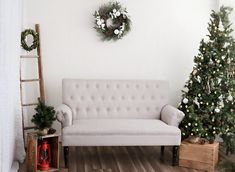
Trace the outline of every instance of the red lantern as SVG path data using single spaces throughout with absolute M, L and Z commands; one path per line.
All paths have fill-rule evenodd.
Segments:
M 42 171 L 46 171 L 49 170 L 50 165 L 49 167 L 49 165 L 51 161 L 51 153 L 50 146 L 46 140 L 43 140 L 41 144 L 38 147 L 38 155 L 37 159 L 38 165 L 38 169 Z

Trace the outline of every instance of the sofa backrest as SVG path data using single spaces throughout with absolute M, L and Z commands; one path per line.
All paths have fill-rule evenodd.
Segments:
M 63 79 L 62 94 L 63 103 L 67 105 L 72 109 L 73 115 L 73 120 L 95 118 L 132 118 L 149 119 L 160 118 L 160 112 L 163 106 L 167 104 L 168 102 L 169 85 L 167 81 L 151 80 L 93 80 L 71 79 Z

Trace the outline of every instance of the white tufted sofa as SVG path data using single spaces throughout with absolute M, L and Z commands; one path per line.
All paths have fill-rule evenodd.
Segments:
M 62 123 L 62 144 L 65 148 L 65 160 L 67 165 L 67 156 L 68 146 L 134 146 L 138 145 L 149 146 L 157 145 L 162 146 L 167 145 L 178 146 L 181 142 L 181 132 L 178 126 L 184 116 L 184 113 L 173 107 L 167 104 L 168 102 L 169 84 L 165 81 L 141 80 L 92 80 L 70 79 L 64 79 L 62 85 L 62 98 L 63 104 L 56 109 L 57 119 Z M 174 157 L 178 147 L 174 147 Z

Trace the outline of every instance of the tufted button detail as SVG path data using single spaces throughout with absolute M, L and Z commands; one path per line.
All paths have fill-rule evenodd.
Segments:
M 113 100 L 115 100 L 115 97 L 113 96 L 110 98 Z
M 99 112 L 100 110 L 100 108 L 96 108 L 96 111 Z
M 93 96 L 91 96 L 91 100 L 94 100 L 96 98 Z
M 157 83 L 156 88 L 159 88 L 159 85 Z
M 106 98 L 103 96 L 101 96 L 101 99 L 104 100 Z
M 137 107 L 136 110 L 138 113 L 140 110 L 140 108 Z
M 75 98 L 72 96 L 70 96 L 70 99 L 73 100 Z
M 109 83 L 108 85 L 107 83 L 106 88 L 110 88 Z
M 132 98 L 133 101 L 135 98 L 135 96 L 130 97 Z
M 89 84 L 86 84 L 86 88 L 89 88 Z
M 136 85 L 137 90 L 140 86 L 138 85 Z
M 110 108 L 106 108 L 107 112 L 111 111 L 110 110 Z
M 164 96 L 160 96 L 161 99 L 164 99 Z
M 146 109 L 147 112 L 151 110 L 150 109 L 148 106 Z
M 126 110 L 129 111 L 130 111 L 130 107 L 127 107 Z
M 74 87 L 79 88 L 79 84 L 75 84 L 77 85 Z
M 118 84 L 117 83 L 116 88 L 120 88 L 120 85 Z
M 147 84 L 144 86 L 147 88 L 149 88 L 149 85 Z
M 144 94 L 141 98 L 142 98 L 143 101 L 145 98 Z
M 76 108 L 76 112 L 79 112 L 79 108 Z
M 117 107 L 117 111 L 120 111 L 120 107 Z
M 156 107 L 155 110 L 158 111 L 159 109 L 159 107 Z
M 151 99 L 154 100 L 156 98 L 153 96 L 151 96 Z
M 90 109 L 88 106 L 86 109 L 87 113 Z
M 125 98 L 125 96 L 122 96 L 122 100 L 126 99 Z
M 79 98 L 82 100 L 84 100 L 84 97 L 82 96 Z
M 129 85 L 127 83 L 126 88 L 129 88 Z
M 100 87 L 99 84 L 96 84 L 96 88 L 98 89 Z

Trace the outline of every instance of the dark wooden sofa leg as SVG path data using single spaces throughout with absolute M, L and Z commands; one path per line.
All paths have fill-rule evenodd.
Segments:
M 68 146 L 64 146 L 64 156 L 65 168 L 68 168 L 68 161 L 69 151 L 69 147 Z
M 172 156 L 173 154 L 172 159 L 172 165 L 174 166 L 178 165 L 178 158 L 179 154 L 178 156 L 179 146 L 173 146 L 173 149 Z
M 161 146 L 161 156 L 165 155 L 164 154 L 165 146 Z

